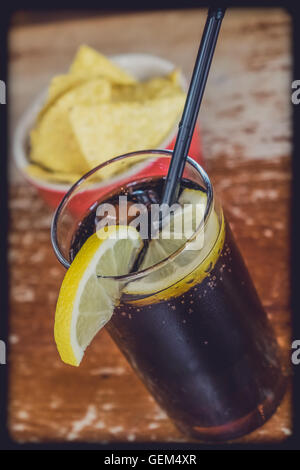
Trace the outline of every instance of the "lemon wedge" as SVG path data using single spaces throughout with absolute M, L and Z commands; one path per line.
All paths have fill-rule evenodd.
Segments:
M 103 228 L 88 238 L 76 256 L 65 276 L 60 291 L 56 309 L 54 333 L 57 348 L 61 358 L 65 363 L 75 366 L 80 364 L 86 348 L 97 333 L 110 319 L 121 294 L 120 282 L 113 279 L 98 277 L 102 276 L 117 276 L 129 273 L 137 256 L 143 245 L 140 235 L 134 227 L 122 226 L 110 226 Z
M 180 295 L 207 276 L 217 261 L 225 239 L 225 232 L 223 214 L 219 217 L 213 209 L 205 226 L 193 241 L 187 243 L 185 249 L 173 259 L 169 260 L 166 264 L 141 278 L 130 282 L 126 285 L 123 291 L 126 296 L 126 301 L 135 304 L 146 305 Z M 151 240 L 140 269 L 145 269 L 153 266 L 176 252 L 191 237 L 191 233 L 183 231 L 183 221 L 194 231 L 199 225 L 199 213 L 203 217 L 206 205 L 207 197 L 206 193 L 199 190 L 185 189 L 179 198 L 180 207 L 174 214 L 173 218 L 164 226 L 158 238 Z M 181 234 L 178 222 L 182 222 Z M 168 232 L 170 236 L 162 236 Z

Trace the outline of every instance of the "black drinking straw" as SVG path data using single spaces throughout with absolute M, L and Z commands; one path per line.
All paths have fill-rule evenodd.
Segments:
M 225 8 L 220 8 L 212 7 L 208 9 L 208 14 L 200 45 L 191 80 L 184 109 L 181 120 L 179 124 L 178 133 L 162 195 L 162 204 L 172 205 L 177 200 L 182 176 L 191 141 L 197 118 L 214 52 L 222 20 L 225 12 Z

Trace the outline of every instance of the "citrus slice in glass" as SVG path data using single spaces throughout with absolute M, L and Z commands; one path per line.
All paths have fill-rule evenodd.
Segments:
M 129 273 L 137 256 L 143 245 L 140 235 L 135 228 L 126 226 L 109 226 L 101 229 L 87 239 L 73 261 L 64 278 L 60 291 L 56 309 L 54 333 L 57 346 L 61 359 L 68 364 L 76 366 L 80 364 L 86 348 L 97 333 L 110 319 L 119 300 L 121 290 L 120 283 L 116 280 L 98 276 L 119 276 Z
M 166 300 L 174 296 L 180 295 L 205 278 L 216 263 L 224 243 L 225 233 L 223 215 L 220 220 L 213 208 L 205 225 L 198 231 L 197 235 L 192 241 L 188 241 L 199 225 L 199 212 L 200 214 L 200 223 L 204 215 L 207 198 L 206 193 L 200 190 L 184 189 L 178 201 L 180 206 L 163 226 L 158 238 L 151 240 L 143 261 L 139 269 L 142 270 L 155 265 L 168 258 L 168 262 L 161 267 L 155 269 L 150 273 L 139 279 L 129 282 L 123 291 L 127 301 L 137 304 L 148 304 L 162 300 Z M 186 242 L 185 248 L 176 256 L 172 257 Z M 184 230 L 187 224 L 188 230 Z

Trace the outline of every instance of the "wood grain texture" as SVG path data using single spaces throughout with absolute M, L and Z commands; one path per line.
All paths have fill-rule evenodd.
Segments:
M 289 43 L 290 33 L 288 16 L 280 10 L 269 11 L 267 17 L 262 10 L 229 11 L 224 23 L 201 114 L 201 122 L 206 168 L 223 203 L 235 235 L 284 352 L 287 374 L 289 362 L 291 330 L 290 319 L 289 245 L 290 162 L 290 107 L 289 103 L 290 57 Z M 12 164 L 11 175 L 9 252 L 10 274 L 10 336 L 9 425 L 11 436 L 20 442 L 81 440 L 92 442 L 140 441 L 188 442 L 187 438 L 180 434 L 145 389 L 105 331 L 100 332 L 89 349 L 80 368 L 72 368 L 60 363 L 53 339 L 53 323 L 56 299 L 64 272 L 52 252 L 49 229 L 52 214 L 34 190 L 20 179 Z M 169 11 L 104 17 L 14 28 L 10 34 L 11 132 L 17 119 L 38 91 L 46 85 L 50 76 L 65 69 L 78 45 L 85 42 L 108 54 L 132 51 L 149 52 L 169 58 L 181 66 L 186 74 L 190 74 L 205 16 L 201 11 Z M 274 416 L 261 428 L 242 438 L 238 442 L 268 442 L 281 441 L 291 434 L 291 393 L 290 389 Z

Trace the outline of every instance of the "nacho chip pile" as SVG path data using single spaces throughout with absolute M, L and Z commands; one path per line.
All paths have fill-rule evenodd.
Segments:
M 87 46 L 81 46 L 78 51 L 68 73 L 54 77 L 50 85 L 47 99 L 37 118 L 35 125 L 30 134 L 30 152 L 27 170 L 29 174 L 48 181 L 62 183 L 73 183 L 92 168 L 118 155 L 132 151 L 159 147 L 171 132 L 183 110 L 185 95 L 179 83 L 179 75 L 177 70 L 164 77 L 156 77 L 144 82 L 138 82 L 130 75 L 93 49 Z M 102 180 L 112 175 L 109 165 L 101 173 Z M 117 165 L 114 165 L 114 172 L 118 172 Z

